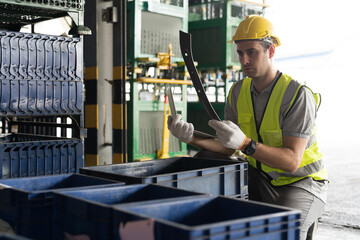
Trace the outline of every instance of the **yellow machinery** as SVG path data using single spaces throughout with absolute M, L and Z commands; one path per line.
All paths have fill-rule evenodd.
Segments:
M 169 105 L 168 104 L 168 97 L 169 96 L 165 95 L 164 106 L 163 125 L 162 145 L 162 148 L 158 150 L 157 154 L 157 158 L 159 159 L 170 158 L 169 153 L 169 141 L 170 133 L 168 129 L 167 123 L 167 119 L 170 114 L 171 114 Z

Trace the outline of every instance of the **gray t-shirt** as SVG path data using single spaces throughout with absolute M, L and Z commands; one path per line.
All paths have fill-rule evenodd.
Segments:
M 315 123 L 316 115 L 317 113 L 315 100 L 311 92 L 308 88 L 304 87 L 301 88 L 292 106 L 288 112 L 293 96 L 290 92 L 294 92 L 290 88 L 297 88 L 297 84 L 292 81 L 289 85 L 288 89 L 285 93 L 281 104 L 279 118 L 279 123 L 283 133 L 283 136 L 291 136 L 305 138 L 309 140 L 307 146 L 307 148 L 313 144 L 316 140 L 315 134 L 311 136 Z M 266 105 L 275 81 L 273 81 L 268 87 L 258 94 L 254 88 L 253 83 L 251 83 L 251 92 L 253 99 L 256 122 L 257 128 L 259 128 L 260 122 L 264 113 Z M 327 184 L 322 182 L 314 181 L 311 177 L 288 185 L 302 188 L 310 192 L 323 201 L 326 202 L 326 194 Z M 232 90 L 231 99 L 227 99 L 225 107 L 225 119 L 238 124 L 237 101 L 242 85 L 242 80 L 235 83 Z

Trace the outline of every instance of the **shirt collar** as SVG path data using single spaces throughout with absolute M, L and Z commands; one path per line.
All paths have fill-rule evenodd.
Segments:
M 273 86 L 274 85 L 276 81 L 275 80 L 279 78 L 281 74 L 281 73 L 282 72 L 278 71 L 276 76 L 272 82 L 271 81 L 270 85 L 265 88 L 260 94 L 264 93 L 268 93 L 272 90 Z M 250 87 L 251 93 L 253 93 L 257 95 L 259 94 L 255 91 L 255 89 L 253 83 L 253 81 L 251 81 L 251 85 Z

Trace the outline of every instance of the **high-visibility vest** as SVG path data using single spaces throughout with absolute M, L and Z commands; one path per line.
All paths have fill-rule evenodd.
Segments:
M 245 135 L 256 141 L 272 147 L 283 147 L 283 137 L 279 122 L 280 110 L 283 97 L 291 81 L 293 81 L 299 86 L 294 90 L 292 99 L 286 113 L 289 111 L 299 91 L 304 86 L 296 82 L 290 77 L 284 74 L 282 74 L 275 84 L 270 95 L 259 130 L 257 131 L 254 114 L 251 92 L 251 78 L 244 78 L 242 85 L 237 101 L 238 123 Z M 307 177 L 310 177 L 316 180 L 326 180 L 328 176 L 322 160 L 322 155 L 319 151 L 317 141 L 313 141 L 315 142 L 305 150 L 303 157 L 298 169 L 293 173 L 287 172 L 281 169 L 273 168 L 265 164 L 261 163 L 252 157 L 247 156 L 247 159 L 252 166 L 262 171 L 270 179 L 272 184 L 276 186 L 280 186 L 293 183 Z M 320 96 L 317 94 L 313 94 L 318 108 L 320 101 Z M 316 130 L 315 125 L 311 136 L 314 136 Z

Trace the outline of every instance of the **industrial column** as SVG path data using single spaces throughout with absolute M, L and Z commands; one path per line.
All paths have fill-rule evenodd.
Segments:
M 98 144 L 98 129 L 99 125 L 98 120 L 98 89 L 98 78 L 97 55 L 97 31 L 93 31 L 91 36 L 88 36 L 84 41 L 84 45 L 85 72 L 85 80 L 84 82 L 86 91 L 85 104 L 85 126 L 87 130 L 87 137 L 85 140 L 85 166 L 99 165 Z M 96 9 L 97 1 L 88 1 L 85 6 L 86 12 L 85 20 L 85 24 L 91 29 L 97 30 L 96 29 L 97 24 L 96 19 Z
M 122 163 L 127 162 L 127 118 L 126 113 L 127 109 L 126 104 L 126 94 L 125 90 L 126 80 L 127 51 L 127 33 L 126 29 L 127 21 L 127 1 L 117 0 L 113 0 L 113 11 L 117 11 L 118 21 L 114 21 L 113 30 L 113 79 L 113 150 L 113 163 Z

